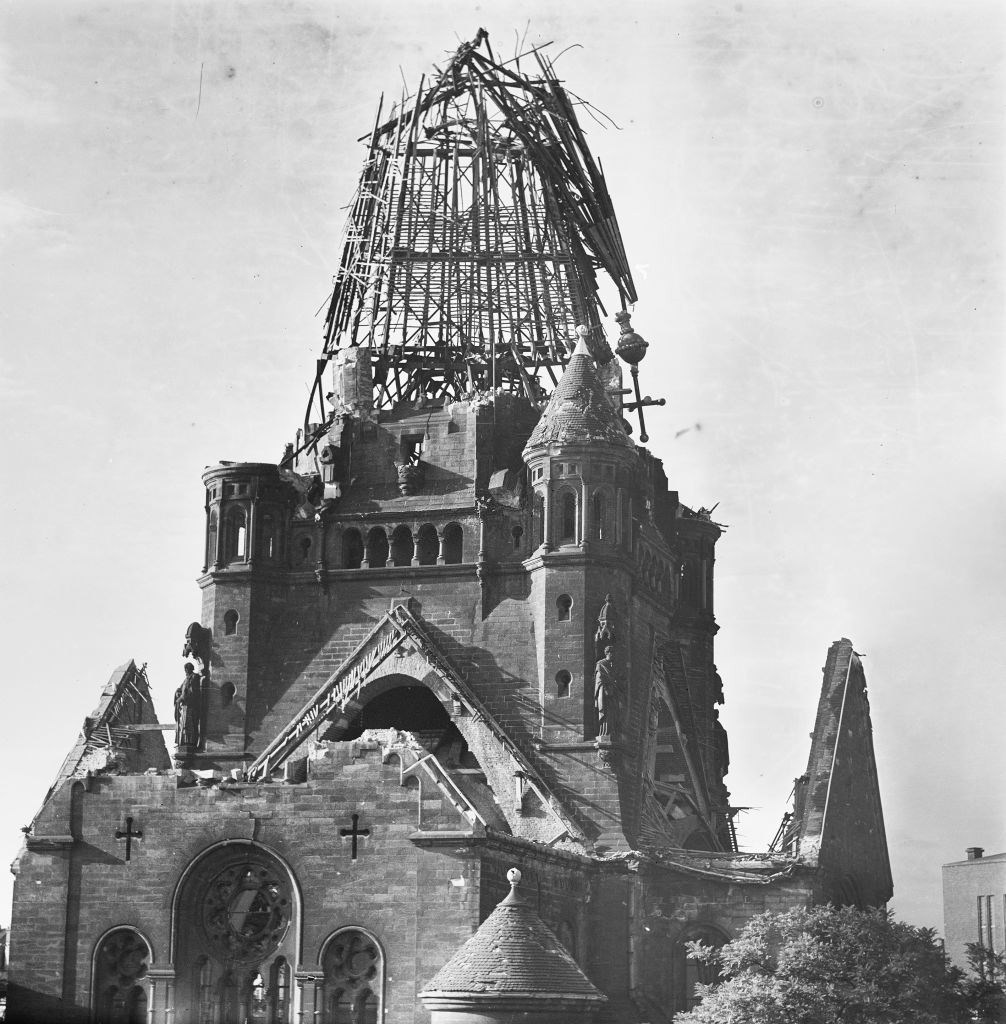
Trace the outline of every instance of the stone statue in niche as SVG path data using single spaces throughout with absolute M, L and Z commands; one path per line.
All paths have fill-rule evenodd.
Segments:
M 185 677 L 181 685 L 176 691 L 174 697 L 175 720 L 176 724 L 175 742 L 177 748 L 196 747 L 199 741 L 200 706 L 201 704 L 200 681 L 191 662 L 185 662 Z
M 605 650 L 616 642 L 616 613 L 612 602 L 611 593 L 605 595 L 605 599 L 598 616 L 595 638 L 595 659 L 603 658 Z
M 617 725 L 619 688 L 612 656 L 612 646 L 607 646 L 604 651 L 604 657 L 597 661 L 595 668 L 594 689 L 594 698 L 597 715 L 598 737 L 611 737 L 617 730 Z

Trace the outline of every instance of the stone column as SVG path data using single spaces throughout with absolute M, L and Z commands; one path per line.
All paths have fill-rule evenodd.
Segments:
M 437 532 L 439 547 L 436 563 L 438 565 L 445 565 L 444 543 L 445 545 L 444 531 L 442 528 L 437 530 Z
M 245 560 L 249 565 L 254 565 L 257 536 L 257 527 L 259 499 L 256 492 L 249 505 L 247 541 L 246 557 Z M 253 486 L 257 489 L 257 482 L 253 482 Z
M 420 564 L 418 554 L 418 536 L 420 525 L 414 522 L 412 530 L 412 542 L 413 548 L 411 561 L 411 565 L 416 566 Z

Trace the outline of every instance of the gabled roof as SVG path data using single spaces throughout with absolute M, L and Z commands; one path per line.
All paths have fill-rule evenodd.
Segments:
M 525 458 L 532 449 L 554 445 L 584 445 L 601 443 L 631 449 L 633 445 L 626 433 L 621 417 L 614 407 L 598 377 L 582 336 L 524 450 Z
M 518 891 L 520 872 L 514 869 L 507 874 L 511 881 L 511 891 L 470 938 L 434 977 L 419 996 L 425 1002 L 439 996 L 472 997 L 476 1000 L 494 996 L 505 1002 L 508 998 L 534 997 L 577 998 L 586 1006 L 598 1005 L 606 999 L 580 969 L 576 962 Z

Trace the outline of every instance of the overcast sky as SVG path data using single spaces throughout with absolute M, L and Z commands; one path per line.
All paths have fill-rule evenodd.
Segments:
M 19 0 L 0 10 L 0 411 L 3 446 L 5 733 L 0 751 L 0 859 L 10 862 L 52 778 L 116 664 L 147 661 L 162 721 L 169 721 L 185 626 L 198 615 L 203 522 L 202 467 L 221 459 L 276 461 L 302 418 L 343 223 L 381 91 L 393 96 L 484 25 L 496 52 L 513 54 L 516 32 L 535 44 L 554 40 L 560 74 L 620 127 L 584 126 L 605 170 L 640 295 L 632 323 L 652 346 L 641 368 L 644 390 L 668 402 L 650 413 L 651 448 L 688 505 L 719 505 L 717 661 L 725 682 L 734 803 L 753 808 L 739 820 L 743 847 L 767 847 L 805 764 L 827 646 L 846 635 L 865 657 L 899 917 L 940 928 L 940 866 L 973 845 L 1006 851 L 1006 489 L 1003 470 L 1003 19 L 999 4 L 967 3 L 564 3 L 59 3 Z M 9 920 L 10 877 L 0 878 L 0 924 Z

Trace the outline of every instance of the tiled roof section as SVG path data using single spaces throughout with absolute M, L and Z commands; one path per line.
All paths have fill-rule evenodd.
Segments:
M 599 1002 L 605 998 L 589 980 L 552 932 L 541 920 L 532 907 L 519 896 L 515 887 L 425 988 L 423 995 L 445 994 L 519 996 L 530 995 L 564 997 L 574 996 Z
M 524 451 L 552 444 L 579 444 L 604 443 L 620 447 L 632 448 L 632 443 L 627 435 L 620 415 L 614 408 L 597 376 L 591 359 L 581 339 L 527 444 Z

